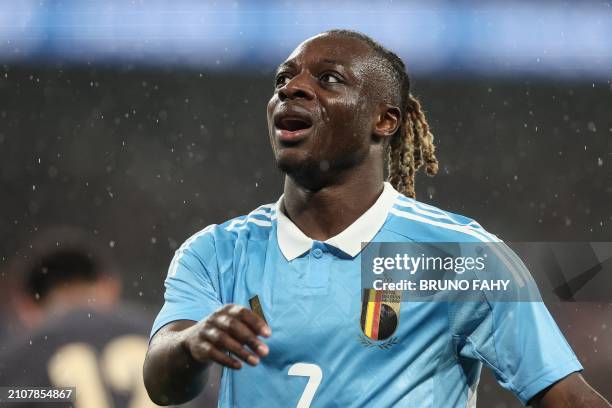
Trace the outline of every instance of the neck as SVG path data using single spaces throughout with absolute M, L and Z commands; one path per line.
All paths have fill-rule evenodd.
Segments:
M 105 310 L 110 309 L 117 302 L 118 292 L 113 286 L 116 282 L 101 280 L 95 283 L 83 282 L 73 282 L 68 285 L 55 288 L 48 294 L 45 300 L 45 309 L 51 314 L 62 314 L 71 309 L 88 307 L 94 309 Z
M 286 176 L 285 180 L 283 201 L 285 213 L 299 229 L 307 236 L 315 240 L 324 241 L 338 234 L 347 228 L 373 205 L 383 190 L 383 178 L 382 163 L 373 163 L 368 160 L 361 164 L 335 177 L 334 181 L 316 190 L 310 190 L 299 183 L 293 178 Z

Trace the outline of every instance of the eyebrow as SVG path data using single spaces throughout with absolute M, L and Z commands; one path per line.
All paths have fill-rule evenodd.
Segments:
M 279 65 L 275 72 L 277 74 L 281 71 L 286 68 L 291 68 L 295 67 L 296 64 L 293 60 L 289 60 Z M 331 65 L 335 65 L 344 66 L 344 63 L 343 63 L 339 61 L 327 58 L 322 58 L 320 62 Z
M 282 63 L 278 66 L 278 67 L 275 72 L 276 75 L 281 71 L 286 68 L 290 68 L 295 66 L 295 63 L 292 61 L 287 61 Z

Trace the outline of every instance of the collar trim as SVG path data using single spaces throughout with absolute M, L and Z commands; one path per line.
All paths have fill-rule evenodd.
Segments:
M 385 181 L 383 191 L 375 203 L 352 224 L 337 235 L 328 239 L 325 243 L 334 247 L 353 257 L 357 256 L 361 251 L 362 242 L 370 242 L 382 227 L 395 200 L 399 193 L 387 182 Z M 314 241 L 303 233 L 287 216 L 282 210 L 282 204 L 283 196 L 281 196 L 274 206 L 277 217 L 277 238 L 281 251 L 289 262 L 310 250 Z

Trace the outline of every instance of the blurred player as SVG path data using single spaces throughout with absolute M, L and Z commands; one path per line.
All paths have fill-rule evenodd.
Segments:
M 148 407 L 156 406 L 149 400 L 143 385 L 141 371 L 147 345 L 149 316 L 119 303 L 121 287 L 119 276 L 109 257 L 80 230 L 64 227 L 47 231 L 32 243 L 31 250 L 25 250 L 27 257 L 15 262 L 9 272 L 22 282 L 21 291 L 15 294 L 16 312 L 22 322 L 32 330 L 25 337 L 12 339 L 8 344 L 3 344 L 0 350 L 0 386 L 40 386 L 49 387 L 76 386 L 75 408 Z M 65 404 L 44 402 L 41 406 L 68 406 Z M 15 403 L 17 407 L 27 406 L 22 403 Z
M 22 329 L 21 325 L 14 315 L 14 311 L 12 308 L 12 304 L 10 301 L 11 295 L 15 290 L 16 286 L 13 277 L 6 272 L 4 265 L 0 265 L 0 344 L 6 342 L 9 337 L 14 335 Z
M 265 205 L 242 217 L 205 228 L 187 240 L 175 254 L 166 279 L 165 303 L 155 322 L 144 371 L 147 390 L 154 401 L 161 404 L 186 401 L 199 393 L 203 376 L 212 361 L 225 365 L 218 404 L 223 407 L 289 407 L 370 406 L 473 407 L 482 364 L 488 365 L 501 385 L 513 391 L 524 404 L 530 401 L 543 407 L 597 407 L 610 406 L 580 377 L 581 366 L 542 303 L 525 302 L 448 304 L 444 302 L 405 303 L 383 308 L 376 299 L 362 298 L 360 283 L 360 255 L 362 242 L 482 242 L 496 239 L 474 221 L 415 201 L 414 174 L 423 164 L 430 175 L 438 169 L 431 132 L 419 103 L 412 95 L 404 64 L 397 56 L 366 36 L 353 32 L 335 30 L 314 37 L 299 45 L 277 71 L 274 93 L 268 104 L 267 117 L 271 144 L 279 168 L 286 174 L 283 197 L 275 204 Z M 389 183 L 384 183 L 383 164 L 388 161 Z

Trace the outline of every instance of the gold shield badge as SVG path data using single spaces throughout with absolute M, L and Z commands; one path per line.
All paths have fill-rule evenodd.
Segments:
M 368 339 L 376 341 L 386 340 L 390 338 L 396 330 L 399 324 L 401 299 L 402 291 L 395 291 L 368 289 L 364 289 L 362 299 L 362 307 L 360 320 L 362 332 Z
M 263 309 L 260 301 L 258 297 L 258 295 L 256 295 L 250 299 L 249 300 L 249 304 L 251 308 L 252 311 L 260 317 L 267 323 L 268 323 L 263 312 Z

